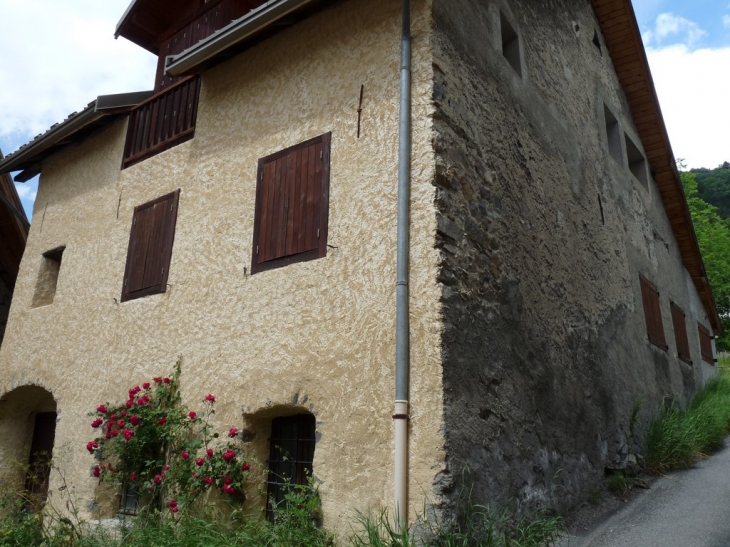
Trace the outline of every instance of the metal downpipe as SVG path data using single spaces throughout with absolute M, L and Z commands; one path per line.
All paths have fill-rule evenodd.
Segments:
M 410 214 L 411 154 L 411 57 L 410 0 L 402 0 L 402 19 L 399 132 L 398 169 L 397 251 L 396 312 L 396 378 L 394 424 L 395 445 L 394 480 L 394 515 L 396 530 L 401 531 L 407 529 L 408 517 L 408 455 L 409 387 L 410 357 L 409 294 Z

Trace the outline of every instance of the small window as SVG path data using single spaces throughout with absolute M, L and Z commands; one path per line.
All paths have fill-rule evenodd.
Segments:
M 251 272 L 254 273 L 287 265 L 292 263 L 326 257 L 328 213 L 330 140 L 331 135 L 328 133 L 259 160 L 258 170 Z
M 631 138 L 625 135 L 626 150 L 629 168 L 634 177 L 644 186 L 648 187 L 647 171 L 646 166 L 646 161 L 643 155 Z
M 135 207 L 130 235 L 121 301 L 131 300 L 153 294 L 164 293 L 166 288 L 175 230 L 180 190 L 176 191 L 139 206 Z
M 59 247 L 43 254 L 40 268 L 31 305 L 34 308 L 52 304 L 54 299 L 61 265 L 62 257 L 65 247 Z
M 306 485 L 312 473 L 315 444 L 315 417 L 309 413 L 295 416 L 277 418 L 272 421 L 272 427 L 270 445 L 269 470 L 267 484 L 267 503 L 266 512 L 269 519 L 273 518 L 273 509 L 283 501 L 288 487 L 296 485 Z
M 500 26 L 501 32 L 502 54 L 518 75 L 522 76 L 520 56 L 520 43 L 518 34 L 503 13 L 500 11 Z
M 665 338 L 664 332 L 659 299 L 659 293 L 655 285 L 640 275 L 641 292 L 647 330 L 648 338 L 651 343 L 665 351 L 669 350 Z
M 677 351 L 679 359 L 690 365 L 692 364 L 686 326 L 685 315 L 682 309 L 673 302 L 670 304 L 673 326 Z
M 605 130 L 609 152 L 612 158 L 620 165 L 623 163 L 621 143 L 621 133 L 618 121 L 609 108 L 604 103 L 604 108 Z
M 715 364 L 713 355 L 712 344 L 712 337 L 709 330 L 705 326 L 698 322 L 698 327 L 700 346 L 702 360 L 712 365 Z

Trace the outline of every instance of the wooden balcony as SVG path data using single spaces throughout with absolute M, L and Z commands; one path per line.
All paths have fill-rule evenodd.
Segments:
M 125 168 L 193 138 L 196 120 L 200 87 L 200 75 L 185 78 L 136 106 L 130 113 L 122 167 Z

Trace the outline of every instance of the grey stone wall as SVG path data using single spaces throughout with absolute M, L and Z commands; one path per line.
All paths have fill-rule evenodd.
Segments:
M 604 104 L 614 113 L 623 131 L 642 148 L 589 1 L 579 0 L 530 1 L 434 0 L 434 143 L 437 159 L 438 246 L 442 254 L 440 277 L 444 318 L 443 369 L 448 471 L 436 479 L 435 490 L 453 504 L 469 490 L 475 502 L 509 502 L 524 512 L 539 505 L 565 509 L 581 501 L 603 476 L 606 468 L 624 463 L 631 406 L 643 396 L 640 430 L 666 397 L 684 402 L 702 381 L 696 321 L 709 325 L 681 258 L 655 184 L 650 179 L 642 185 L 629 171 L 624 140 L 620 162 L 610 156 L 605 128 Z M 668 352 L 651 345 L 647 339 L 639 282 L 640 272 L 659 287 Z M 685 309 L 693 363 L 690 367 L 677 358 L 669 305 L 670 299 Z M 507 20 L 520 38 L 520 75 L 502 54 L 501 20 Z M 592 42 L 596 31 L 601 49 Z

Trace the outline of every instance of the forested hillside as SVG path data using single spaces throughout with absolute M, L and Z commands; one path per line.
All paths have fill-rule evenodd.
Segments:
M 724 333 L 717 341 L 718 350 L 730 350 L 730 219 L 730 164 L 726 163 L 716 169 L 695 169 L 681 173 L 681 177 L 702 256 L 715 299 L 717 308 L 723 323 Z
M 702 168 L 688 171 L 694 175 L 697 182 L 697 194 L 700 199 L 718 208 L 719 215 L 724 219 L 730 218 L 730 163 L 726 162 L 715 169 L 710 169 Z

